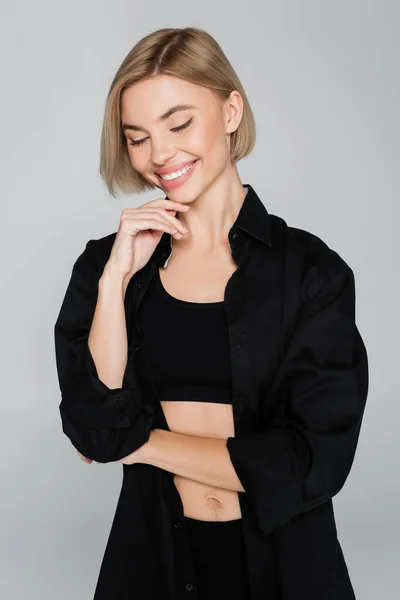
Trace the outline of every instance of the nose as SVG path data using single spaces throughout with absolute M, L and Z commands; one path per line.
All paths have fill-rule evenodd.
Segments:
M 170 142 L 169 144 L 165 139 L 160 138 L 159 140 L 153 140 L 152 145 L 152 151 L 151 156 L 152 162 L 155 167 L 160 167 L 170 160 L 174 156 L 175 152 L 175 149 Z

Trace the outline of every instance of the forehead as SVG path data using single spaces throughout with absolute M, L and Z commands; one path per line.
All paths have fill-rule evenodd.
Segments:
M 216 105 L 215 95 L 207 88 L 170 75 L 157 75 L 136 83 L 131 86 L 123 92 L 121 99 L 121 115 L 123 120 L 129 121 L 129 118 L 135 118 L 135 122 L 139 121 L 156 121 L 160 115 L 167 111 L 172 106 L 178 104 L 188 104 L 196 106 L 200 109 Z

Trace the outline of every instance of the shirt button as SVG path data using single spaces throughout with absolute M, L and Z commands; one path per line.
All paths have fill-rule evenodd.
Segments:
M 142 283 L 138 283 L 137 285 L 137 289 L 142 289 L 143 288 L 143 284 Z
M 167 252 L 163 251 L 161 254 L 162 257 L 165 258 L 168 256 Z
M 188 591 L 193 591 L 194 587 L 195 586 L 191 583 L 187 583 L 185 586 L 185 590 Z
M 174 523 L 174 527 L 177 528 L 182 528 L 182 522 L 180 521 L 175 521 Z
M 142 349 L 141 348 L 139 345 L 135 345 L 134 347 L 134 351 L 136 352 Z

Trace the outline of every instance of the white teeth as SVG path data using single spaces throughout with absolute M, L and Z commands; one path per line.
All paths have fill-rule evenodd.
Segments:
M 195 160 L 193 163 L 181 170 L 179 170 L 170 174 L 166 175 L 159 175 L 162 179 L 166 180 L 170 180 L 175 179 L 178 177 L 180 177 L 186 173 L 189 169 L 193 168 Z

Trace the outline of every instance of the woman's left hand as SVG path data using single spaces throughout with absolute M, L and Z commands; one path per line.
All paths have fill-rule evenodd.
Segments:
M 117 461 L 116 462 L 128 465 L 132 465 L 140 462 L 139 457 L 139 452 L 140 448 L 123 458 Z
M 143 462 L 144 455 L 146 443 L 148 446 L 150 440 L 144 444 L 135 451 L 131 453 L 125 457 L 119 460 L 115 461 L 116 462 L 123 464 L 131 465 L 136 463 Z M 79 458 L 84 462 L 88 464 L 94 462 L 98 464 L 103 464 L 96 461 L 91 460 L 93 459 L 88 458 L 83 455 L 78 451 L 77 451 Z
M 123 458 L 115 462 L 130 465 L 138 463 L 145 463 L 148 459 L 148 452 L 150 451 L 151 445 L 153 438 L 156 434 L 154 428 L 150 433 L 148 440 L 141 446 L 135 451 Z
M 83 455 L 78 451 L 77 452 L 77 453 L 79 457 L 82 461 L 87 463 L 88 464 L 92 463 L 93 462 L 92 459 L 88 458 Z
M 138 458 L 138 451 L 135 451 L 127 456 L 115 462 L 132 465 L 139 461 Z M 96 461 L 91 460 L 93 459 L 88 458 L 83 455 L 78 451 L 77 451 L 79 458 L 84 462 L 90 465 L 93 461 L 94 462 L 98 464 L 103 464 Z

